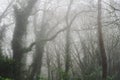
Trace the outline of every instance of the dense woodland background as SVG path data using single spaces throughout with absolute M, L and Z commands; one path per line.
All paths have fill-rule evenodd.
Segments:
M 0 0 L 0 80 L 120 80 L 120 0 Z

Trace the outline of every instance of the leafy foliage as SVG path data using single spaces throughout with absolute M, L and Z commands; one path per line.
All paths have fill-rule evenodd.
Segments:
M 12 78 L 13 77 L 12 73 L 13 75 L 13 67 L 14 61 L 11 59 L 9 59 L 3 56 L 0 56 L 0 76 L 3 76 L 0 78 L 5 77 L 9 77 Z M 5 79 L 5 80 L 6 80 L 7 79 Z M 4 78 L 3 78 L 3 79 L 4 79 Z
M 9 78 L 4 78 L 0 76 L 0 80 L 13 80 Z

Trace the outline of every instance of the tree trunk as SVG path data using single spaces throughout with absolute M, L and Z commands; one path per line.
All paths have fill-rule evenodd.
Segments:
M 43 40 L 46 38 L 46 25 L 47 23 L 45 21 L 46 17 L 45 19 L 46 15 L 46 11 L 44 9 L 42 20 L 40 28 L 41 26 L 41 30 L 39 31 L 34 30 L 36 31 L 36 49 L 35 56 L 33 60 L 31 71 L 29 78 L 29 80 L 38 80 L 39 76 L 40 78 L 42 63 L 42 59 L 44 51 L 44 46 L 45 48 L 46 41 Z M 35 26 L 37 26 L 36 24 Z
M 23 57 L 24 53 L 24 50 L 22 45 L 23 41 L 24 40 L 22 40 L 24 35 L 25 35 L 27 27 L 28 21 L 28 17 L 29 17 L 31 12 L 34 5 L 37 0 L 31 0 L 28 2 L 28 6 L 27 6 L 23 9 L 18 9 L 17 6 L 14 6 L 15 20 L 16 21 L 15 26 L 13 37 L 12 44 L 13 53 L 14 67 L 14 80 L 24 80 L 25 78 L 25 76 L 21 74 L 23 74 L 23 73 L 22 69 L 23 65 L 21 61 Z
M 103 38 L 102 29 L 102 24 L 101 17 L 102 13 L 101 6 L 102 2 L 101 4 L 101 0 L 98 0 L 98 34 L 99 46 L 102 60 L 102 80 L 106 80 L 107 76 L 107 59 L 105 50 Z
M 66 44 L 65 48 L 66 46 L 65 51 L 65 79 L 63 80 L 69 80 L 69 76 L 70 64 L 71 60 L 70 47 L 70 43 L 71 45 L 70 40 L 70 35 L 71 23 L 69 21 L 69 19 L 68 19 L 71 8 L 73 1 L 74 0 L 70 0 L 70 5 L 69 3 L 68 9 L 66 15 L 66 23 L 67 27 L 66 36 Z

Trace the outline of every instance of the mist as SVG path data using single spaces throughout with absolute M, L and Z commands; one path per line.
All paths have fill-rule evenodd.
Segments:
M 120 0 L 0 0 L 0 80 L 119 80 L 120 78 L 120 48 L 120 5 Z

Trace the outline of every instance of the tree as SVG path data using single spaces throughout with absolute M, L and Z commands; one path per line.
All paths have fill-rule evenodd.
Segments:
M 71 61 L 71 56 L 70 47 L 71 41 L 70 43 L 70 38 L 71 34 L 70 36 L 71 25 L 72 26 L 70 22 L 69 24 L 69 15 L 71 8 L 71 6 L 73 2 L 73 0 L 70 0 L 70 5 L 69 3 L 68 9 L 66 15 L 66 24 L 67 28 L 66 33 L 66 40 L 65 53 L 65 79 L 63 80 L 69 80 L 69 73 Z
M 102 60 L 102 80 L 106 80 L 107 78 L 107 58 L 105 50 L 103 38 L 102 27 L 102 16 L 101 18 L 102 12 L 102 7 L 101 9 L 102 3 L 101 4 L 102 0 L 98 0 L 98 15 L 97 19 L 98 23 L 98 38 L 100 51 L 101 56 Z
M 15 27 L 13 36 L 12 45 L 13 53 L 14 67 L 14 79 L 17 80 L 23 80 L 25 79 L 25 75 L 24 77 L 22 69 L 23 65 L 22 62 L 21 62 L 24 55 L 25 54 L 23 46 L 22 47 L 23 40 L 22 40 L 24 35 L 25 35 L 27 27 L 28 22 L 28 18 L 30 15 L 32 11 L 32 9 L 37 1 L 38 0 L 29 0 L 28 3 L 29 4 L 25 7 L 21 9 L 18 9 L 18 6 L 15 5 L 14 8 L 15 20 L 16 24 L 15 22 Z

